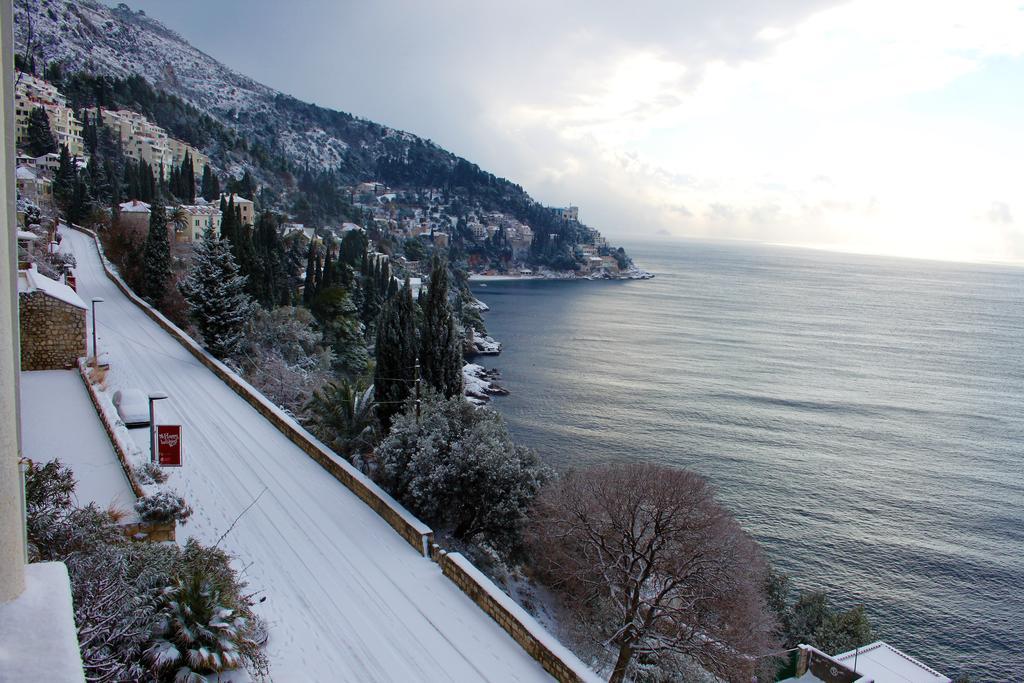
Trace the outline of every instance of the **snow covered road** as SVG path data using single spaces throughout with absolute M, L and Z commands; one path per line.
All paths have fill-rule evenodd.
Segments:
M 170 483 L 195 507 L 195 515 L 178 532 L 180 540 L 189 535 L 213 545 L 245 508 L 260 497 L 221 544 L 236 557 L 251 590 L 267 598 L 257 609 L 271 626 L 268 648 L 274 681 L 551 681 L 549 674 L 428 560 L 420 556 L 382 519 L 305 454 L 151 320 L 105 276 L 91 237 L 62 227 L 63 249 L 75 254 L 78 292 L 86 301 L 98 295 L 106 301 L 97 305 L 99 349 L 110 354 L 110 381 L 116 386 L 165 391 L 171 398 L 157 403 L 157 423 L 183 425 L 185 467 L 171 473 Z

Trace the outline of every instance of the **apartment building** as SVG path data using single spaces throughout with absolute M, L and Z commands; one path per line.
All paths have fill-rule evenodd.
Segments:
M 221 211 L 213 205 L 183 205 L 179 207 L 184 211 L 188 218 L 187 226 L 175 226 L 175 236 L 178 241 L 189 242 L 200 240 L 205 236 L 207 230 L 211 230 L 214 235 L 219 237 L 222 217 Z
M 83 157 L 85 150 L 82 135 L 82 126 L 66 103 L 65 99 L 54 86 L 43 80 L 26 73 L 18 73 L 15 77 L 16 82 L 15 97 L 15 125 L 16 145 L 20 147 L 26 144 L 28 139 L 28 120 L 33 109 L 40 106 L 46 112 L 51 130 L 58 147 L 65 144 L 72 156 Z
M 145 161 L 155 169 L 162 167 L 166 178 L 173 166 L 180 166 L 187 154 L 191 155 L 193 168 L 197 176 L 201 174 L 204 166 L 208 163 L 208 156 L 200 152 L 187 143 L 170 137 L 163 128 L 149 121 L 144 115 L 128 110 L 112 110 L 99 108 L 90 111 L 94 115 L 99 115 L 103 123 L 119 137 L 126 155 L 137 160 Z

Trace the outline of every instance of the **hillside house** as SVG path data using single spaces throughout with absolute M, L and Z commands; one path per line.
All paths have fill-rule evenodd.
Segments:
M 16 170 L 16 187 L 20 196 L 37 204 L 44 202 L 52 201 L 52 184 L 50 180 L 41 176 L 38 172 L 27 166 L 18 166 Z
M 62 369 L 74 366 L 78 358 L 86 356 L 86 304 L 70 286 L 43 276 L 32 263 L 27 269 L 19 270 L 17 280 L 19 308 L 21 370 L 45 370 Z
M 148 230 L 150 215 L 150 204 L 137 200 L 132 200 L 120 204 L 119 207 L 121 224 L 126 227 L 144 232 Z

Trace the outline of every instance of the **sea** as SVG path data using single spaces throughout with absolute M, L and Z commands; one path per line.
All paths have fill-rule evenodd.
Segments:
M 648 281 L 528 281 L 475 283 L 472 290 L 492 309 L 485 316 L 488 332 L 505 345 L 501 355 L 476 361 L 499 370 L 510 395 L 492 400 L 515 436 L 555 468 L 580 468 L 603 463 L 644 461 L 694 469 L 712 481 L 718 495 L 799 589 L 825 590 L 836 607 L 864 605 L 877 636 L 954 679 L 968 674 L 972 681 L 1024 681 L 1024 268 L 877 257 L 747 243 L 676 242 L 626 244 L 636 264 L 657 276 Z

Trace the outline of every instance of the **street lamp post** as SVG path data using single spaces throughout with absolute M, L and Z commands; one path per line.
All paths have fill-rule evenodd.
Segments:
M 94 367 L 98 368 L 99 365 L 98 358 L 96 322 L 96 304 L 104 302 L 104 298 L 96 297 L 91 298 L 92 310 L 92 345 L 94 356 Z
M 150 440 L 151 462 L 156 463 L 155 430 L 155 420 L 154 405 L 155 401 L 169 398 L 166 393 L 160 392 L 152 392 L 148 394 L 149 404 L 149 414 L 150 420 L 149 424 L 150 434 Z

